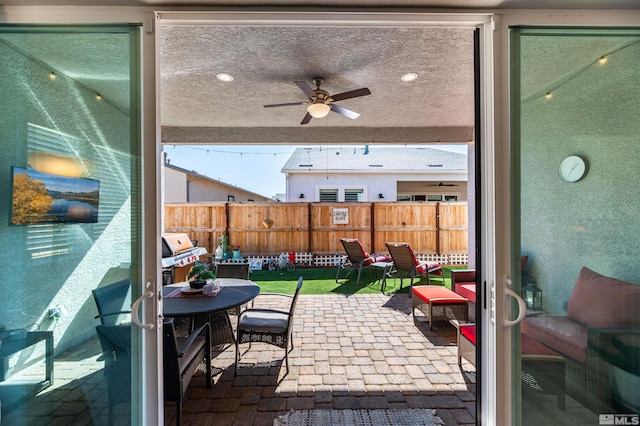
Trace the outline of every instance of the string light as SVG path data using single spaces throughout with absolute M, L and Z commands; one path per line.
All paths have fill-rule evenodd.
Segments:
M 51 80 L 55 80 L 57 77 L 55 73 L 55 72 L 52 71 L 49 75 L 49 79 Z
M 95 99 L 97 100 L 101 100 L 102 99 L 102 95 L 101 97 L 100 93 L 96 93 L 95 95 Z
M 544 97 L 545 100 L 551 100 L 553 97 L 553 92 L 570 81 L 571 81 L 595 66 L 603 66 L 608 63 L 610 56 L 638 43 L 640 43 L 640 40 L 635 39 L 605 54 L 576 70 L 560 82 L 556 82 L 543 96 L 540 92 L 536 92 L 522 99 L 523 103 L 529 102 Z
M 181 149 L 188 149 L 207 152 L 207 154 L 211 153 L 230 154 L 235 154 L 240 156 L 253 155 L 271 155 L 275 156 L 282 155 L 291 155 L 294 151 L 268 152 L 257 152 L 237 151 L 225 150 L 201 147 L 181 145 Z M 175 144 L 171 146 L 175 149 L 176 145 Z

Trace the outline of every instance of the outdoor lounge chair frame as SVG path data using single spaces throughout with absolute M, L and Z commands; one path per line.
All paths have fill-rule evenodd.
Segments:
M 386 242 L 385 244 L 393 260 L 394 266 L 392 272 L 398 275 L 400 279 L 400 289 L 403 285 L 403 279 L 406 275 L 410 280 L 409 297 L 411 297 L 412 293 L 414 279 L 423 275 L 427 275 L 427 282 L 430 286 L 431 283 L 429 274 L 438 272 L 442 273 L 441 266 L 429 268 L 426 262 L 421 262 L 417 260 L 413 251 L 408 242 Z M 417 267 L 421 265 L 425 265 L 426 271 L 418 274 Z
M 363 268 L 369 268 L 371 264 L 375 262 L 373 258 L 367 255 L 358 239 L 346 238 L 341 238 L 340 240 L 346 253 L 341 260 L 336 275 L 336 284 L 338 281 L 341 270 L 345 269 L 349 271 L 357 271 L 356 285 L 358 286 Z

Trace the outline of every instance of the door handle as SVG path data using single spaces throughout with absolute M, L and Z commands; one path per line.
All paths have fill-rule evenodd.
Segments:
M 148 299 L 152 299 L 154 296 L 154 291 L 149 290 L 144 293 L 137 299 L 135 301 L 132 305 L 132 315 L 131 313 L 132 321 L 140 328 L 146 330 L 154 330 L 154 324 L 152 323 L 147 324 L 143 323 L 139 320 L 139 315 L 138 313 L 139 307 L 143 300 Z
M 519 310 L 517 318 L 513 319 L 514 320 L 506 319 L 504 321 L 504 327 L 512 327 L 518 324 L 525 318 L 526 314 L 526 305 L 523 299 L 515 292 L 509 288 L 505 287 L 504 291 L 507 296 L 513 297 L 516 301 L 518 305 L 518 310 Z M 512 285 L 512 281 L 508 278 L 505 277 L 505 282 L 509 287 Z

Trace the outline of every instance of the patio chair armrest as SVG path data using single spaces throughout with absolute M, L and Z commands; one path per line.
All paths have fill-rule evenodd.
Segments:
M 266 292 L 264 293 L 260 293 L 255 297 L 264 296 L 280 296 L 289 298 L 293 298 L 293 295 L 286 294 L 282 293 L 274 293 Z
M 246 312 L 250 311 L 257 312 L 276 313 L 285 314 L 290 316 L 292 314 L 288 311 L 280 310 L 281 309 L 263 308 L 248 308 L 241 312 L 240 315 L 241 315 Z
M 210 336 L 210 325 L 208 321 L 196 328 L 189 336 L 182 346 L 178 351 L 178 357 L 184 356 L 197 337 L 202 334 L 203 331 L 206 331 L 205 337 L 208 343 L 209 342 Z
M 94 319 L 97 319 L 105 317 L 120 315 L 127 314 L 131 314 L 131 313 L 130 309 L 129 311 L 120 311 L 104 314 L 95 316 Z

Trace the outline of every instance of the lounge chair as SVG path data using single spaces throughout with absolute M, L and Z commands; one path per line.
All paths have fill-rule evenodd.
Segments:
M 392 260 L 387 256 L 383 256 L 371 255 L 365 252 L 361 244 L 358 239 L 342 238 L 340 240 L 344 248 L 346 255 L 341 260 L 336 275 L 336 283 L 338 281 L 341 270 L 345 269 L 349 271 L 353 271 L 356 270 L 358 274 L 357 277 L 356 284 L 359 284 L 359 282 L 362 270 L 370 266 L 376 262 L 387 262 Z
M 394 263 L 394 269 L 400 278 L 400 288 L 402 288 L 403 282 L 403 277 L 406 276 L 410 278 L 409 298 L 411 297 L 414 278 L 427 274 L 427 283 L 430 284 L 429 274 L 442 275 L 442 269 L 440 264 L 436 262 L 429 262 L 419 261 L 416 257 L 414 252 L 409 243 L 403 242 L 387 242 L 385 244 L 389 252 Z

